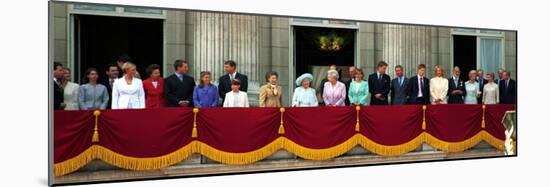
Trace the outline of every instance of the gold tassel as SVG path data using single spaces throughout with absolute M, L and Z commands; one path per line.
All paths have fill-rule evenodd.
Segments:
M 356 113 L 356 120 L 355 131 L 357 132 L 361 131 L 360 130 L 359 116 L 360 106 L 357 106 L 355 107 Z
M 482 121 L 481 126 L 483 130 L 485 127 L 485 113 L 486 105 L 482 105 L 483 113 L 482 117 Z
M 285 108 L 281 107 L 280 110 L 281 115 L 280 116 L 280 125 L 278 130 L 278 134 L 285 134 L 285 130 L 283 124 L 283 115 L 285 111 Z
M 422 129 L 425 130 L 426 130 L 426 107 L 427 109 L 426 105 L 424 105 L 422 106 L 423 112 L 423 116 Z
M 197 114 L 199 111 L 199 109 L 198 108 L 194 108 L 193 111 L 194 115 L 194 119 L 192 132 L 192 136 L 190 137 L 195 138 L 199 137 L 198 136 L 197 127 Z
M 95 119 L 94 132 L 92 138 L 92 142 L 99 142 L 98 125 L 98 121 L 99 115 L 102 113 L 98 110 L 95 110 L 93 113 L 94 117 L 95 115 Z

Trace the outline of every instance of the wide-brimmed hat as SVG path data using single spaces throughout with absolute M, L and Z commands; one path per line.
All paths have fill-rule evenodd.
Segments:
M 313 75 L 309 73 L 305 73 L 303 74 L 299 77 L 296 80 L 296 85 L 298 86 L 302 86 L 302 81 L 307 78 L 308 79 L 311 81 L 313 81 Z

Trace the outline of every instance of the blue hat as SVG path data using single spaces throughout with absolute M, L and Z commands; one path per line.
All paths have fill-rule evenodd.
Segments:
M 311 81 L 313 81 L 313 75 L 309 73 L 305 73 L 303 74 L 299 77 L 296 80 L 296 85 L 298 86 L 302 86 L 302 81 L 307 78 L 308 79 Z

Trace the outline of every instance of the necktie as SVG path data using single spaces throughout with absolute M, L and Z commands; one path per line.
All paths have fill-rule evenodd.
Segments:
M 110 79 L 109 82 L 111 89 L 113 86 L 114 79 Z
M 181 83 L 183 80 L 183 76 L 181 75 L 179 75 L 178 78 L 180 81 Z
M 456 87 L 458 87 L 458 79 L 456 78 L 454 78 L 454 82 Z
M 399 80 L 400 86 L 402 86 L 403 82 L 403 77 L 400 77 Z
M 380 75 L 379 73 L 378 80 L 381 81 L 382 77 L 381 73 Z
M 508 87 L 509 80 L 506 80 L 505 84 L 506 82 L 506 89 L 507 91 Z

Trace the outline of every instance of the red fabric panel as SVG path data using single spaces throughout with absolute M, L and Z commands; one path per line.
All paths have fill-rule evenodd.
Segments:
M 502 120 L 506 111 L 516 110 L 516 105 L 510 104 L 503 104 L 499 105 L 486 105 L 486 109 L 485 116 L 486 125 L 485 130 L 492 135 L 497 138 L 503 140 L 505 140 L 505 136 L 504 131 L 506 130 L 503 124 L 502 125 Z
M 191 140 L 191 135 L 193 124 L 193 113 L 191 108 L 155 108 L 153 109 L 113 110 L 107 110 L 102 112 L 98 128 L 99 136 L 99 144 L 116 152 L 123 155 L 133 157 L 155 157 L 167 154 L 177 150 L 188 144 Z
M 95 117 L 93 115 L 93 111 L 85 110 L 80 111 L 54 111 L 54 163 L 62 162 L 78 155 L 90 147 L 93 133 Z
M 270 143 L 278 137 L 278 129 L 280 122 L 280 117 L 279 108 L 206 108 L 200 110 L 197 117 L 198 140 L 220 150 L 228 152 L 240 153 L 252 151 L 256 150 Z
M 376 106 L 362 107 L 360 111 L 360 133 L 377 143 L 390 146 L 393 145 L 397 145 L 405 143 L 415 138 L 422 133 L 422 105 L 407 105 L 398 107 L 392 106 Z
M 328 148 L 339 144 L 347 140 L 354 135 L 355 131 L 356 114 L 354 107 L 294 107 L 286 109 L 284 116 L 284 124 L 285 132 L 284 136 L 290 139 L 296 143 L 305 147 L 317 149 Z
M 428 105 L 426 112 L 426 131 L 433 136 L 441 140 L 449 142 L 457 142 L 465 140 L 475 135 L 481 131 L 481 124 L 482 110 L 481 105 L 465 105 L 447 104 L 445 105 Z

